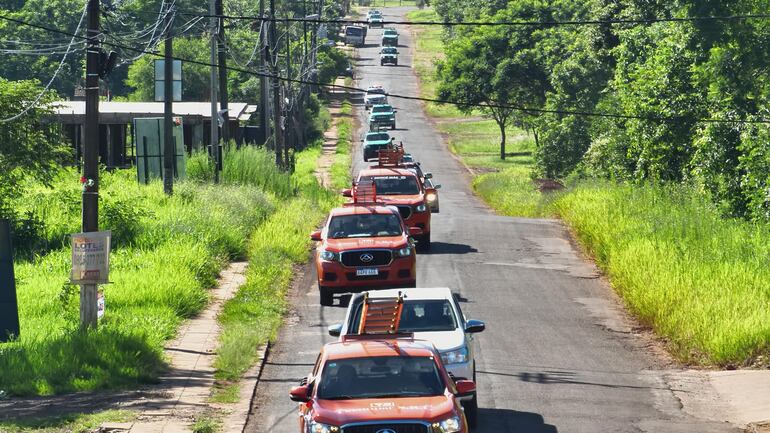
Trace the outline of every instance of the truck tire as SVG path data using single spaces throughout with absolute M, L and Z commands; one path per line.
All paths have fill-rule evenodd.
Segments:
M 396 125 L 395 120 L 391 126 L 391 130 L 395 130 L 396 129 Z
M 473 399 L 463 402 L 462 404 L 468 425 L 472 429 L 476 428 L 477 424 L 478 414 L 478 407 L 477 396 L 474 392 Z
M 334 297 L 333 298 L 333 293 L 330 289 L 320 286 L 319 285 L 320 299 L 320 305 L 323 306 L 332 306 Z
M 431 248 L 431 235 L 429 231 L 427 234 L 423 234 L 419 239 L 417 245 L 421 251 L 429 251 Z

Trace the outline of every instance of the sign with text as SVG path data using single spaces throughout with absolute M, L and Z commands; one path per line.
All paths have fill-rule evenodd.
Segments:
M 71 282 L 74 284 L 104 284 L 108 282 L 109 270 L 109 260 L 111 233 L 110 230 L 101 232 L 94 232 L 74 234 L 71 235 L 72 245 L 72 263 Z

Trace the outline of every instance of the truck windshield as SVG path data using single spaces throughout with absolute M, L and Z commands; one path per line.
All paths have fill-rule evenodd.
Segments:
M 445 385 L 434 360 L 428 357 L 420 357 L 394 356 L 386 357 L 352 358 L 327 361 L 323 369 L 318 391 L 318 398 L 329 400 L 439 396 L 444 393 Z
M 330 222 L 328 230 L 329 238 L 337 239 L 348 238 L 372 237 L 398 236 L 404 233 L 399 216 L 394 214 L 364 214 L 362 215 L 342 215 L 333 217 Z
M 372 108 L 372 112 L 375 113 L 385 113 L 393 111 L 391 107 L 387 105 L 382 105 L 384 106 L 376 106 Z
M 399 175 L 390 175 L 388 176 L 374 176 L 364 177 L 359 180 L 373 180 L 376 186 L 376 191 L 378 195 L 415 195 L 420 193 L 420 188 L 415 176 Z
M 368 134 L 366 137 L 366 141 L 386 141 L 390 140 L 389 134 L 385 133 L 375 133 L 373 134 Z
M 443 332 L 456 330 L 458 326 L 453 309 L 449 301 L 445 299 L 436 299 L 432 300 L 405 300 L 400 317 L 399 332 Z M 360 323 L 363 303 L 358 303 L 351 317 L 350 326 L 350 330 L 357 330 Z
M 358 36 L 362 35 L 363 29 L 358 27 L 347 27 L 345 31 L 346 36 L 347 35 L 354 36 Z
M 398 52 L 396 48 L 383 48 L 382 51 L 383 54 L 397 54 Z

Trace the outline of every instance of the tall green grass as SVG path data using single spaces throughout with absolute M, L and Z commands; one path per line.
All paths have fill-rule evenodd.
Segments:
M 770 228 L 732 219 L 724 219 L 695 191 L 685 187 L 663 186 L 636 186 L 607 183 L 581 184 L 554 202 L 555 209 L 570 226 L 607 272 L 613 284 L 631 310 L 644 322 L 669 341 L 673 353 L 683 361 L 704 364 L 729 365 L 747 365 L 760 355 L 767 356 L 770 349 L 770 269 L 767 262 L 770 255 Z
M 176 184 L 173 197 L 164 196 L 160 182 L 140 186 L 130 170 L 103 174 L 101 188 L 102 205 L 101 228 L 115 231 L 116 244 L 111 257 L 111 284 L 103 286 L 107 308 L 98 330 L 83 332 L 78 329 L 78 289 L 68 284 L 69 258 L 66 234 L 79 231 L 79 207 L 72 202 L 77 196 L 77 173 L 65 169 L 51 188 L 37 185 L 18 205 L 38 216 L 44 225 L 38 228 L 41 235 L 55 248 L 16 263 L 21 327 L 21 335 L 15 342 L 0 345 L 0 389 L 11 395 L 44 395 L 64 392 L 126 387 L 153 381 L 165 366 L 162 350 L 164 341 L 172 337 L 182 320 L 197 313 L 208 301 L 207 289 L 214 284 L 216 275 L 227 260 L 246 256 L 249 247 L 248 236 L 274 209 L 272 197 L 255 186 Z
M 337 125 L 338 131 L 338 141 L 334 161 L 330 169 L 330 173 L 332 182 L 332 188 L 338 190 L 349 187 L 351 183 L 351 175 L 350 170 L 352 159 L 351 155 L 353 139 L 353 122 L 352 117 L 345 116 L 340 118 Z M 348 101 L 344 101 L 342 107 L 343 114 L 352 112 L 352 106 Z

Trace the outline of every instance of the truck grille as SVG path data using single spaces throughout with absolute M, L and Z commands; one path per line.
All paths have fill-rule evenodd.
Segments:
M 350 267 L 370 267 L 387 265 L 391 263 L 392 259 L 392 252 L 389 250 L 359 250 L 357 251 L 341 252 L 341 261 L 343 265 Z M 372 256 L 372 260 L 368 261 L 362 260 L 362 256 L 368 254 Z
M 386 424 L 381 424 L 361 425 L 346 427 L 342 427 L 342 433 L 376 433 L 383 430 L 390 430 L 396 433 L 430 433 L 429 427 L 423 424 L 413 423 L 406 423 Z
M 403 220 L 406 220 L 411 217 L 412 213 L 412 207 L 408 205 L 398 205 L 397 207 L 400 214 Z

